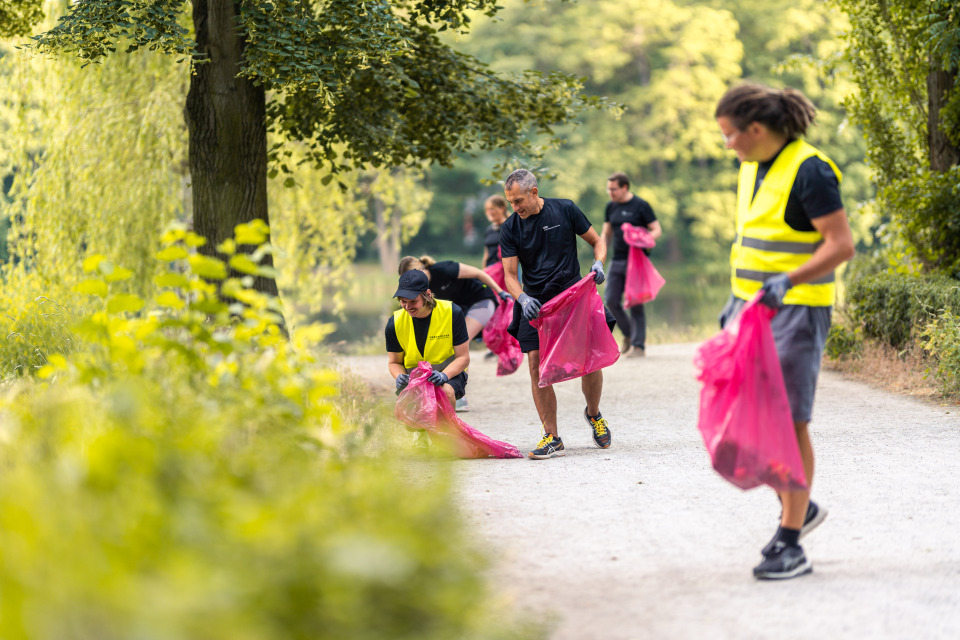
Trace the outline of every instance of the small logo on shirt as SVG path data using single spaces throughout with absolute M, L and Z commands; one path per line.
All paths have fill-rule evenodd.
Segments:
M 557 228 L 561 225 L 556 225 L 552 227 L 548 226 L 545 225 L 543 228 L 544 231 L 547 231 L 551 229 Z

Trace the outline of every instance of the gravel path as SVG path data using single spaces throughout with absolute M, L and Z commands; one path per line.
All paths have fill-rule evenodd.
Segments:
M 779 506 L 772 491 L 763 487 L 744 493 L 722 480 L 711 468 L 696 426 L 698 389 L 691 363 L 696 344 L 650 346 L 647 358 L 622 360 L 606 370 L 601 408 L 610 425 L 614 443 L 608 451 L 595 448 L 582 415 L 584 402 L 577 380 L 558 385 L 559 427 L 568 455 L 550 460 L 456 461 L 458 501 L 483 546 L 499 554 L 492 572 L 494 584 L 528 614 L 553 626 L 552 639 L 709 639 L 960 638 L 960 411 L 879 391 L 829 372 L 822 374 L 811 431 L 818 459 L 813 498 L 831 514 L 803 543 L 815 569 L 811 575 L 783 582 L 755 582 L 750 569 L 760 560 L 759 550 L 776 529 Z M 526 360 L 514 376 L 495 378 L 495 363 L 474 350 L 468 391 L 472 411 L 460 417 L 490 436 L 513 443 L 526 453 L 539 439 L 539 424 L 530 394 Z M 384 356 L 350 358 L 345 365 L 389 383 Z

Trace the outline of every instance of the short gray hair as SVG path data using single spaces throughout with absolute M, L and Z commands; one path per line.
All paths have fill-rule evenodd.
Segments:
M 525 169 L 519 169 L 512 172 L 504 182 L 504 189 L 508 190 L 515 184 L 519 186 L 523 192 L 528 192 L 537 187 L 537 180 L 533 173 Z

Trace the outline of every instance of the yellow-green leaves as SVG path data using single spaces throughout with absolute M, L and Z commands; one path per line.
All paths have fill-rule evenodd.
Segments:
M 76 286 L 75 290 L 80 293 L 98 296 L 102 298 L 106 297 L 108 293 L 108 286 L 102 279 L 87 279 L 82 281 Z
M 227 269 L 225 264 L 220 260 L 197 254 L 189 256 L 188 260 L 191 268 L 194 273 L 203 278 L 215 280 L 221 280 L 227 277 Z
M 156 254 L 157 259 L 166 262 L 170 262 L 188 258 L 189 254 L 185 248 L 181 246 L 168 246 Z
M 139 296 L 128 294 L 118 294 L 107 300 L 107 311 L 111 313 L 115 313 L 136 312 L 143 308 L 144 302 Z

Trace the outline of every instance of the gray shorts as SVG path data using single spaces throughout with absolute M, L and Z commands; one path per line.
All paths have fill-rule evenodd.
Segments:
M 496 303 L 490 299 L 485 299 L 471 305 L 465 312 L 465 316 L 474 319 L 484 327 L 492 317 L 496 309 Z
M 811 420 L 815 391 L 825 343 L 831 323 L 832 307 L 818 307 L 794 305 L 785 305 L 775 315 L 771 324 L 793 417 L 794 422 L 807 422 Z M 747 302 L 732 296 L 720 315 L 721 328 L 740 313 Z

